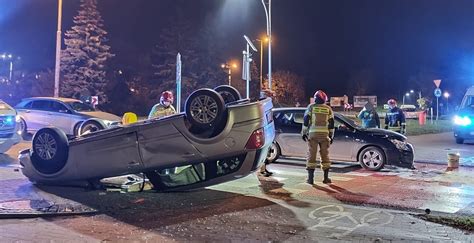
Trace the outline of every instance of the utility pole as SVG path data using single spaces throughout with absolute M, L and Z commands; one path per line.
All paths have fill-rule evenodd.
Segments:
M 62 13 L 62 0 L 58 0 L 58 20 L 57 27 L 56 46 L 56 50 L 55 71 L 55 76 L 54 97 L 59 97 L 59 86 L 60 66 L 61 46 L 61 40 L 62 36 L 61 33 Z

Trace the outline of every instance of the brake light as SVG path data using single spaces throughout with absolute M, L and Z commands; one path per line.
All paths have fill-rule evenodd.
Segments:
M 259 129 L 254 131 L 250 137 L 246 145 L 246 149 L 258 149 L 262 147 L 265 143 L 265 138 L 264 129 L 262 128 Z

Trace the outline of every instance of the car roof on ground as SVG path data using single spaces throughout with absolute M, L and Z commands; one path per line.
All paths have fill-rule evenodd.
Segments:
M 31 98 L 27 98 L 23 99 L 23 101 L 32 100 L 53 100 L 65 102 L 75 102 L 79 101 L 80 103 L 80 100 L 70 98 L 54 97 L 29 97 Z

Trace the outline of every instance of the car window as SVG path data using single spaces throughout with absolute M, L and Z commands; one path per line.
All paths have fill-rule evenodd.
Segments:
M 31 108 L 32 102 L 33 101 L 28 100 L 27 101 L 23 101 L 16 105 L 15 108 L 26 109 Z
M 51 111 L 58 112 L 62 111 L 63 112 L 69 110 L 64 105 L 59 102 L 53 101 L 52 104 Z
M 92 111 L 95 111 L 95 109 L 91 106 L 82 102 L 78 101 L 73 101 L 69 102 L 65 102 L 75 111 L 82 112 Z
M 35 100 L 37 101 L 33 101 L 31 108 L 37 110 L 50 110 L 51 104 L 51 102 L 46 100 Z

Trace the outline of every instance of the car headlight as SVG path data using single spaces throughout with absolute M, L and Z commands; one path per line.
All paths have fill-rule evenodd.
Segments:
M 410 147 L 409 147 L 407 142 L 405 141 L 401 141 L 397 139 L 390 139 L 391 142 L 395 145 L 397 149 L 402 150 L 409 151 L 410 149 Z
M 454 123 L 457 125 L 463 126 L 467 126 L 471 125 L 472 121 L 471 120 L 468 116 L 463 116 L 463 117 L 456 115 L 455 115 L 454 119 Z

